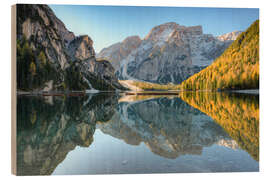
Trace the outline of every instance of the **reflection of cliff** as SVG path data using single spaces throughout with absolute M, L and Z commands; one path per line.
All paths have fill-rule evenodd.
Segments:
M 175 158 L 183 154 L 201 154 L 203 147 L 209 146 L 221 140 L 230 140 L 230 139 L 221 127 L 218 125 L 209 117 L 187 104 L 179 98 L 174 98 L 170 99 L 163 97 L 164 98 L 151 99 L 142 101 L 128 102 L 120 102 L 118 106 L 118 111 L 114 115 L 111 120 L 98 126 L 101 130 L 103 132 L 119 139 L 123 139 L 127 144 L 137 145 L 144 142 L 149 148 L 154 153 L 167 158 Z
M 243 149 L 247 151 L 255 160 L 259 160 L 259 95 L 228 94 L 224 93 L 195 93 L 187 92 L 181 94 L 181 98 L 189 104 L 210 116 L 220 125 L 221 125 L 232 138 L 237 141 L 238 145 Z
M 95 125 L 97 121 L 107 121 L 114 113 L 115 106 L 117 102 L 115 97 L 96 95 L 98 96 L 59 98 L 55 98 L 49 97 L 47 101 L 40 97 L 18 97 L 17 114 L 17 175 L 48 175 L 52 173 L 59 163 L 61 163 L 65 158 L 67 154 L 77 146 L 89 147 L 92 142 L 95 129 Z

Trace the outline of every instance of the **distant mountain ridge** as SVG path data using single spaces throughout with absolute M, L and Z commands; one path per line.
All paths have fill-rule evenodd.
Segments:
M 177 84 L 178 84 L 192 75 L 198 72 L 213 62 L 233 41 L 239 33 L 237 32 L 229 33 L 223 36 L 215 37 L 210 34 L 203 34 L 202 26 L 195 26 L 187 27 L 179 25 L 173 22 L 169 22 L 155 27 L 151 30 L 145 38 L 141 40 L 137 36 L 135 44 L 132 37 L 128 42 L 122 42 L 114 44 L 107 48 L 105 48 L 96 56 L 98 57 L 108 59 L 112 63 L 116 70 L 116 74 L 119 79 L 128 80 L 140 80 L 164 84 L 171 82 Z M 127 43 L 132 43 L 136 45 L 132 46 Z M 121 49 L 128 49 L 128 51 L 124 51 Z

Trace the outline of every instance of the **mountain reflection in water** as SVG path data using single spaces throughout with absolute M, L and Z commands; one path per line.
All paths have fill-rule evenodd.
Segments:
M 204 156 L 204 149 L 216 145 L 234 149 L 232 152 L 243 151 L 247 151 L 250 155 L 248 162 L 252 162 L 249 168 L 242 167 L 233 171 L 258 171 L 258 159 L 259 137 L 258 133 L 259 113 L 258 96 L 248 96 L 217 94 L 211 96 L 191 94 L 182 94 L 178 97 L 148 96 L 122 96 L 115 94 L 98 94 L 80 97 L 40 97 L 18 96 L 17 101 L 17 167 L 18 175 L 48 175 L 53 173 L 59 164 L 63 165 L 69 152 L 76 152 L 76 147 L 86 147 L 90 149 L 96 147 L 91 145 L 94 141 L 98 143 L 101 139 L 92 140 L 96 129 L 100 129 L 101 132 L 119 140 L 133 147 L 138 147 L 144 144 L 155 156 L 151 157 L 154 163 L 156 157 L 174 160 L 175 162 L 174 172 L 183 172 L 176 167 L 186 166 L 178 159 L 187 155 Z M 105 170 L 100 173 L 124 173 L 128 172 L 135 173 L 143 173 L 147 172 L 134 169 L 124 172 Z M 191 168 L 188 172 L 198 172 L 195 167 Z M 125 151 L 124 146 L 119 146 L 119 151 Z M 173 172 L 165 168 L 161 172 Z M 156 172 L 151 166 L 149 172 Z M 216 169 L 216 172 L 229 170 Z M 104 148 L 102 153 L 111 149 Z M 142 163 L 146 163 L 147 160 L 141 159 Z M 95 172 L 89 171 L 89 174 L 95 174 Z M 93 154 L 93 157 L 101 155 Z M 106 148 L 111 145 L 106 144 Z

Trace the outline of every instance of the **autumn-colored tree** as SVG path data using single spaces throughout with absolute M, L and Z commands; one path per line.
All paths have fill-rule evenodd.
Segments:
M 30 69 L 29 70 L 32 76 L 35 76 L 36 74 L 36 66 L 34 62 L 32 61 L 30 65 Z

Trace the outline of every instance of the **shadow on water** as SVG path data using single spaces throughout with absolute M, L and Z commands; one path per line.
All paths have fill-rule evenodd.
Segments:
M 85 147 L 89 147 L 93 141 L 93 136 L 96 129 L 100 129 L 103 133 L 115 138 L 122 140 L 127 144 L 137 146 L 144 143 L 151 152 L 159 156 L 169 159 L 176 159 L 183 155 L 202 155 L 204 148 L 216 144 L 234 149 L 241 148 L 248 152 L 258 162 L 259 136 L 258 138 L 259 105 L 257 96 L 246 96 L 222 94 L 205 94 L 184 93 L 179 96 L 127 96 L 121 97 L 115 94 L 100 94 L 78 97 L 34 97 L 18 96 L 17 101 L 17 167 L 18 175 L 48 175 L 53 173 L 55 169 L 66 157 L 69 152 L 75 149 L 76 146 Z

